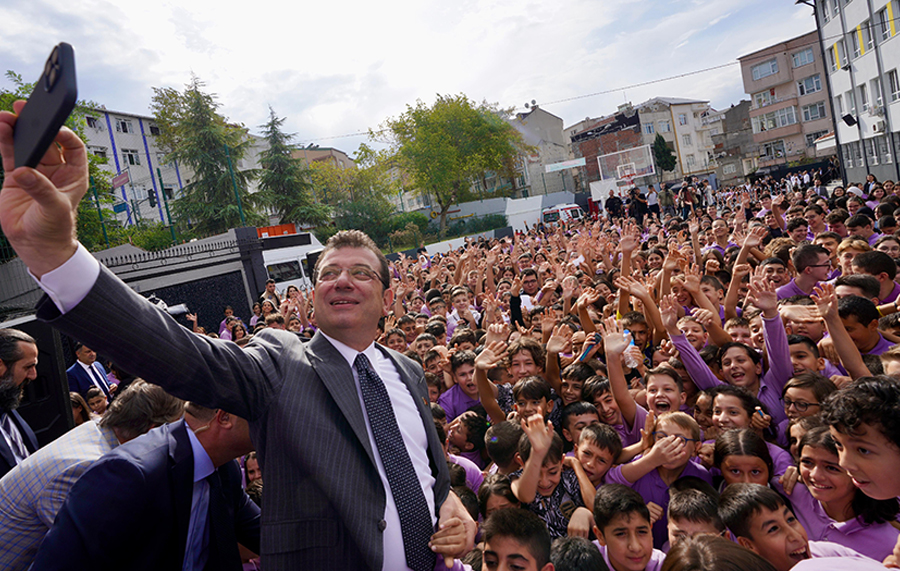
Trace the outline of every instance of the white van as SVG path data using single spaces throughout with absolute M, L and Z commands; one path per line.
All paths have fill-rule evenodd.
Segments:
M 557 223 L 561 221 L 581 220 L 584 216 L 581 207 L 575 204 L 562 204 L 547 208 L 542 211 L 542 221 L 544 224 Z
M 275 280 L 277 290 L 283 294 L 288 286 L 293 285 L 305 291 L 312 289 L 312 269 L 308 260 L 308 255 L 322 250 L 323 246 L 312 233 L 302 233 L 297 235 L 276 236 L 271 238 L 264 238 L 262 254 L 268 277 Z M 288 238 L 292 238 L 291 242 L 301 244 L 297 245 L 280 246 L 279 242 L 284 242 Z

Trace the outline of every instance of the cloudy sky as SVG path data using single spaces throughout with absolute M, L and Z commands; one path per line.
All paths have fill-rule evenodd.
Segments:
M 466 93 L 471 99 L 519 108 L 532 99 L 564 119 L 566 126 L 587 118 L 608 114 L 625 101 L 637 103 L 656 96 L 701 98 L 721 110 L 745 97 L 738 65 L 640 87 L 622 88 L 734 62 L 739 56 L 816 29 L 810 8 L 790 0 L 514 0 L 472 1 L 405 0 L 322 2 L 195 0 L 181 4 L 116 0 L 5 0 L 0 7 L 0 71 L 13 70 L 34 82 L 52 45 L 65 40 L 75 47 L 81 97 L 120 111 L 147 114 L 153 86 L 182 87 L 194 72 L 217 97 L 224 115 L 258 132 L 271 104 L 300 142 L 333 146 L 352 153 L 365 136 L 341 137 L 374 128 L 418 99 L 432 103 L 436 94 Z

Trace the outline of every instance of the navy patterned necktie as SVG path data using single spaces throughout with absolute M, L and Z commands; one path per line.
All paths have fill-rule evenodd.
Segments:
M 404 442 L 386 389 L 382 380 L 373 369 L 367 357 L 361 353 L 355 359 L 354 366 L 358 374 L 361 390 L 373 436 L 382 461 L 399 515 L 407 566 L 416 571 L 431 571 L 435 568 L 436 556 L 427 545 L 434 531 L 428 505 Z

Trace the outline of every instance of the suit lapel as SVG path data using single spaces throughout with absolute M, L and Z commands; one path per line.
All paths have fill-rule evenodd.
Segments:
M 0 434 L 0 456 L 7 465 L 11 468 L 16 467 L 16 461 L 12 451 L 7 443 L 5 438 Z
M 376 465 L 356 386 L 350 366 L 341 354 L 324 336 L 317 332 L 307 346 L 307 354 L 310 358 L 310 362 L 323 384 L 329 392 L 357 437 L 365 449 L 371 462 Z
M 169 449 L 169 479 L 175 517 L 178 553 L 183 561 L 186 546 L 186 542 L 189 528 L 192 503 L 193 481 L 193 454 L 187 433 L 188 427 L 183 419 L 172 425 L 168 433 Z
M 34 453 L 38 449 L 38 444 L 36 436 L 34 432 L 17 411 L 11 411 L 10 415 L 13 421 L 17 426 L 25 444 L 30 453 Z

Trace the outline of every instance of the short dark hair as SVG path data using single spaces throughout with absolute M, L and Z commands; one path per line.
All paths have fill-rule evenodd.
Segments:
M 458 417 L 460 421 L 467 429 L 467 442 L 472 443 L 475 451 L 481 451 L 485 446 L 485 436 L 489 425 L 487 419 L 483 416 L 477 413 L 473 414 L 468 414 L 464 413 Z
M 641 495 L 636 491 L 624 485 L 613 483 L 607 483 L 599 488 L 596 493 L 593 509 L 596 526 L 601 532 L 605 532 L 605 528 L 616 516 L 623 515 L 637 514 L 649 523 L 650 519 L 649 511 Z
M 880 315 L 877 308 L 873 302 L 867 299 L 857 296 L 848 296 L 839 300 L 838 311 L 839 315 L 842 319 L 854 316 L 861 325 L 866 326 L 879 319 Z
M 784 386 L 783 394 L 790 388 L 798 388 L 809 389 L 814 395 L 819 403 L 824 403 L 828 396 L 837 390 L 836 385 L 828 378 L 818 373 L 812 372 L 804 372 L 793 376 Z
M 7 368 L 11 368 L 13 364 L 22 359 L 24 355 L 19 343 L 28 343 L 36 346 L 36 341 L 29 335 L 19 330 L 18 329 L 0 329 L 0 359 Z
M 806 345 L 809 350 L 816 358 L 821 357 L 816 343 L 812 339 L 804 335 L 793 334 L 787 336 L 788 346 L 800 344 Z
M 609 381 L 603 377 L 596 375 L 586 381 L 582 390 L 582 399 L 589 402 L 595 403 L 598 397 L 604 394 L 611 392 L 610 388 Z
M 718 514 L 717 498 L 696 489 L 689 488 L 681 491 L 672 493 L 667 510 L 668 520 L 681 519 L 696 523 L 708 522 L 720 531 L 724 531 L 725 527 Z
M 571 418 L 585 414 L 596 414 L 599 420 L 599 414 L 595 406 L 591 403 L 584 401 L 576 401 L 565 406 L 562 410 L 562 428 L 569 430 L 570 428 L 569 423 Z
M 584 362 L 577 361 L 564 368 L 561 374 L 561 378 L 569 380 L 578 381 L 583 383 L 587 381 L 595 375 L 594 370 Z
M 868 299 L 880 297 L 880 285 L 878 281 L 873 275 L 865 274 L 851 274 L 844 276 L 842 275 L 835 280 L 835 287 L 843 285 L 850 287 L 860 288 Z
M 504 420 L 493 424 L 489 427 L 485 435 L 485 447 L 489 456 L 497 466 L 504 467 L 509 465 L 513 460 L 518 450 L 518 443 L 523 431 L 520 425 Z
M 714 465 L 719 468 L 726 457 L 735 455 L 740 456 L 750 456 L 759 458 L 765 463 L 768 469 L 768 479 L 774 476 L 774 464 L 766 442 L 755 430 L 748 428 L 742 429 L 731 429 L 719 435 L 715 442 L 714 455 Z
M 795 249 L 791 255 L 792 262 L 797 272 L 802 272 L 807 268 L 814 265 L 818 261 L 818 257 L 823 254 L 830 257 L 829 252 L 823 246 L 812 244 L 803 244 Z
M 544 397 L 548 402 L 552 399 L 551 387 L 542 377 L 530 376 L 519 380 L 513 387 L 512 391 L 514 403 L 521 398 L 533 400 L 539 400 Z
M 669 551 L 661 569 L 663 571 L 777 571 L 774 566 L 758 554 L 718 535 L 701 534 L 678 541 Z
M 468 350 L 454 352 L 450 359 L 451 372 L 455 373 L 462 365 L 474 365 L 476 357 L 475 352 Z
M 578 444 L 585 442 L 591 443 L 601 449 L 607 450 L 612 454 L 613 463 L 616 463 L 623 450 L 623 445 L 620 435 L 610 425 L 600 423 L 587 426 L 582 432 Z
M 599 550 L 586 538 L 574 536 L 564 536 L 553 541 L 550 557 L 556 571 L 608 571 L 608 568 Z
M 495 511 L 482 525 L 482 532 L 486 548 L 494 537 L 509 537 L 526 546 L 530 553 L 535 558 L 538 570 L 550 562 L 551 539 L 547 526 L 538 516 L 531 512 L 520 508 L 506 508 Z
M 853 228 L 869 226 L 873 226 L 873 220 L 867 216 L 860 214 L 855 215 L 851 216 L 845 221 L 845 225 L 848 229 Z
M 562 461 L 563 455 L 563 443 L 562 439 L 556 431 L 553 431 L 551 445 L 541 465 L 556 464 Z M 522 461 L 525 462 L 529 459 L 531 451 L 531 443 L 527 434 L 523 433 L 519 440 L 518 447 L 518 453 Z
M 516 505 L 520 503 L 518 499 L 511 489 L 511 483 L 508 477 L 503 474 L 495 473 L 487 476 L 483 481 L 478 490 L 477 494 L 479 505 L 479 510 L 483 518 L 486 517 L 487 503 L 491 496 L 496 495 L 504 497 L 512 504 Z
M 842 433 L 850 435 L 859 433 L 861 425 L 866 424 L 877 428 L 896 446 L 900 447 L 900 381 L 891 377 L 881 376 L 862 377 L 845 386 L 828 397 L 825 401 L 821 415 L 824 423 Z
M 115 429 L 121 437 L 129 440 L 137 437 L 147 432 L 153 427 L 173 422 L 182 416 L 185 406 L 185 402 L 168 394 L 160 387 L 146 382 L 141 379 L 134 379 L 128 386 L 118 393 L 98 423 L 102 427 Z
M 787 505 L 785 499 L 775 491 L 759 484 L 743 483 L 733 483 L 726 487 L 720 498 L 719 505 L 719 514 L 726 527 L 737 537 L 753 538 L 750 531 L 750 521 L 764 509 L 775 511 L 780 510 Z
M 857 267 L 867 274 L 875 276 L 885 272 L 892 281 L 897 275 L 897 264 L 889 255 L 881 251 L 873 250 L 874 251 L 863 252 L 855 256 L 852 261 L 852 265 Z

